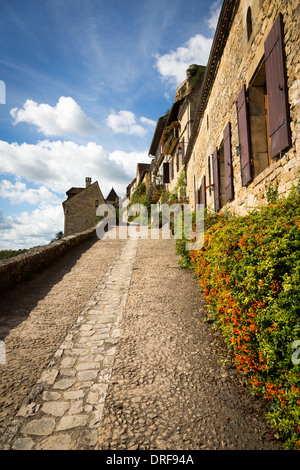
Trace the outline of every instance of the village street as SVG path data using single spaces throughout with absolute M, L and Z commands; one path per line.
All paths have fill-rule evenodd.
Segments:
M 219 335 L 206 320 L 206 305 L 196 281 L 191 272 L 179 269 L 173 240 L 95 240 L 79 245 L 36 277 L 2 295 L 0 302 L 0 340 L 5 341 L 6 363 L 0 366 L 0 449 L 5 450 L 13 449 L 44 450 L 223 450 L 276 450 L 281 448 L 265 419 L 265 403 L 253 397 L 242 384 L 240 376 L 227 359 L 226 350 Z

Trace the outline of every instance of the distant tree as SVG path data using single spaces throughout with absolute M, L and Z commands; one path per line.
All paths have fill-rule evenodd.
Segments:
M 50 241 L 53 242 L 57 240 L 62 239 L 64 237 L 64 233 L 61 231 L 60 231 L 56 233 L 55 238 Z

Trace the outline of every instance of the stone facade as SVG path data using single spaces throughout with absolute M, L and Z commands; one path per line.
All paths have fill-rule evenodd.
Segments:
M 86 178 L 86 188 L 71 188 L 67 193 L 68 199 L 63 202 L 63 207 L 65 219 L 64 237 L 78 233 L 79 233 L 94 227 L 96 224 L 96 213 L 97 209 L 100 205 L 105 203 L 101 190 L 97 181 L 92 184 L 91 182 L 91 178 Z
M 298 179 L 300 162 L 300 82 L 299 78 L 300 64 L 299 32 L 300 28 L 300 6 L 298 0 L 224 0 L 201 93 L 198 104 L 198 108 L 185 159 L 187 178 L 187 194 L 190 204 L 205 203 L 214 210 L 229 210 L 242 214 L 250 208 L 265 202 L 266 191 L 271 184 L 277 184 L 279 194 L 287 194 Z M 267 63 L 265 55 L 266 42 L 272 40 L 275 22 L 279 23 L 281 15 L 283 30 L 283 43 L 284 55 L 283 60 L 286 76 L 286 83 L 279 81 L 279 88 L 284 93 L 286 85 L 288 116 L 286 126 L 290 136 L 290 142 L 274 156 L 271 148 L 273 144 L 268 127 L 273 117 L 271 86 L 267 76 Z M 250 176 L 242 181 L 242 170 L 245 154 L 239 110 L 243 110 L 244 105 L 248 114 L 249 160 Z M 245 100 L 243 106 L 238 107 L 244 92 Z M 272 71 L 273 79 L 277 72 Z M 277 42 L 271 52 L 278 46 Z

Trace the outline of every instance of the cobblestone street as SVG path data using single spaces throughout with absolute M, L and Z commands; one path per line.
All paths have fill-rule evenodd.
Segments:
M 71 258 L 67 256 L 36 278 L 3 295 L 0 304 L 1 310 L 0 339 L 6 342 L 7 363 L 0 366 L 1 379 L 0 396 L 1 449 L 52 450 L 202 450 L 277 450 L 282 447 L 272 436 L 272 431 L 265 421 L 265 403 L 253 397 L 242 384 L 239 375 L 226 359 L 226 350 L 219 335 L 205 319 L 206 305 L 192 273 L 179 269 L 173 240 L 99 240 L 76 249 Z M 51 289 L 42 283 L 52 281 Z M 35 301 L 30 301 L 29 294 L 35 296 Z

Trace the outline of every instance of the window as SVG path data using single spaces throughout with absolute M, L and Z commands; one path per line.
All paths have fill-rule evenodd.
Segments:
M 163 163 L 163 183 L 166 184 L 170 183 L 169 170 L 169 163 Z
M 205 209 L 206 207 L 206 179 L 205 175 L 203 175 L 201 181 L 201 185 L 199 190 L 198 191 L 198 204 L 203 204 Z
M 95 207 L 98 207 L 99 205 L 99 200 L 95 200 Z
M 270 155 L 270 140 L 268 137 L 268 105 L 266 81 L 265 65 L 263 62 L 250 84 L 248 92 L 249 98 L 249 120 L 250 130 L 252 166 L 253 176 L 254 178 L 260 174 L 263 170 L 269 166 L 271 162 Z
M 209 195 L 211 195 L 212 190 L 211 186 L 212 182 L 211 167 L 211 156 L 208 156 L 208 176 L 209 182 L 208 180 L 209 186 Z
M 291 145 L 291 140 L 290 121 L 288 95 L 285 65 L 284 36 L 283 14 L 279 14 L 264 44 L 265 54 L 265 59 L 266 79 L 268 98 L 268 121 L 270 141 L 270 157 L 274 158 Z
M 242 185 L 245 186 L 251 182 L 253 177 L 258 175 L 269 166 L 273 159 L 277 157 L 291 145 L 289 107 L 287 93 L 287 84 L 285 70 L 283 35 L 283 21 L 281 13 L 277 18 L 264 44 L 265 54 L 247 90 L 244 85 L 237 99 L 237 109 L 240 150 Z
M 249 5 L 247 12 L 246 22 L 247 28 L 247 36 L 248 42 L 250 38 L 252 33 L 252 13 L 251 8 Z
M 215 211 L 218 212 L 225 203 L 225 181 L 224 158 L 224 146 L 222 145 L 219 150 L 216 148 L 213 154 L 213 170 L 214 192 L 214 203 Z
M 230 121 L 226 126 L 223 132 L 224 144 L 224 163 L 225 185 L 226 201 L 231 201 L 234 197 L 233 174 L 232 160 L 231 137 L 231 126 Z
M 239 140 L 239 149 L 241 169 L 242 186 L 247 186 L 251 182 L 252 178 L 252 165 L 251 161 L 250 140 L 249 116 L 248 105 L 248 100 L 247 93 L 245 85 L 243 85 L 242 89 L 237 99 L 236 105 L 238 126 Z

